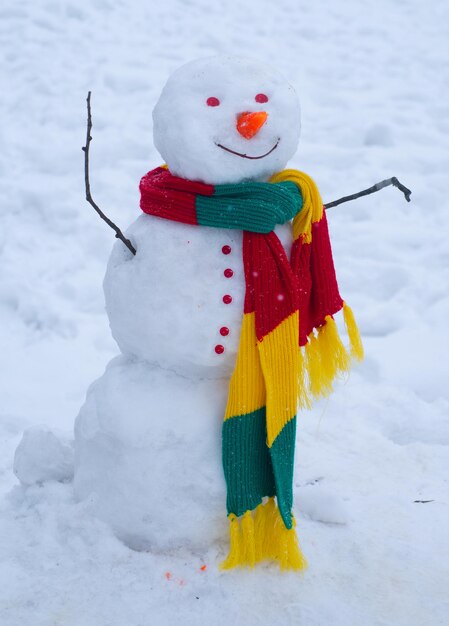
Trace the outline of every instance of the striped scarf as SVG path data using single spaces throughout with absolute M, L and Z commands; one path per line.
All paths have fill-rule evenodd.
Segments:
M 313 399 L 329 395 L 335 377 L 349 369 L 352 358 L 362 359 L 363 351 L 359 333 L 351 310 L 340 297 L 333 262 L 326 217 L 318 189 L 310 177 L 295 170 L 285 170 L 272 177 L 268 183 L 246 183 L 212 186 L 175 177 L 166 168 L 156 168 L 141 179 L 141 209 L 146 213 L 192 225 L 243 229 L 243 262 L 246 286 L 244 310 L 237 361 L 230 383 L 229 394 L 224 420 L 222 444 L 224 473 L 227 485 L 227 511 L 230 524 L 230 551 L 221 567 L 251 566 L 263 560 L 277 561 L 282 569 L 302 569 L 307 565 L 298 543 L 292 511 L 296 416 L 298 407 L 310 407 Z M 292 219 L 293 242 L 290 261 L 274 230 L 275 223 L 283 223 Z M 349 352 L 342 344 L 333 316 L 342 309 L 350 344 Z

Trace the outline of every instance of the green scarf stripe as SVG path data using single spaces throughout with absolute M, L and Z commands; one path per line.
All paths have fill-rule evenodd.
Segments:
M 269 449 L 266 444 L 267 433 L 266 428 L 266 408 L 262 407 L 256 411 L 227 419 L 223 425 L 222 451 L 224 472 L 227 485 L 227 512 L 240 516 L 248 510 L 253 510 L 260 504 L 264 496 L 272 496 L 276 494 L 276 490 Z
M 242 183 L 234 185 L 216 185 L 212 196 L 197 195 L 195 199 L 195 206 L 198 224 L 206 226 L 245 230 L 260 233 L 267 233 L 273 231 L 276 224 L 281 224 L 293 218 L 301 210 L 303 203 L 302 197 L 298 187 L 292 182 L 287 181 L 275 184 L 263 183 Z
M 278 435 L 269 449 L 275 476 L 276 492 L 278 507 L 285 525 L 289 530 L 292 526 L 293 484 L 294 458 L 296 430 L 296 416 L 289 421 Z

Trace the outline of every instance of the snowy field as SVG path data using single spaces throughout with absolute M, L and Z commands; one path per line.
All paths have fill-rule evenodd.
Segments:
M 448 183 L 449 161 L 449 4 L 444 0 L 428 4 L 414 0 L 267 1 L 145 0 L 3 0 L 0 7 L 1 78 L 0 175 L 0 453 L 0 626 L 272 625 L 325 626 L 439 626 L 449 622 L 449 503 L 447 477 L 449 465 L 449 250 Z M 291 165 L 314 176 L 327 202 L 394 175 L 414 191 L 410 205 L 394 188 L 330 210 L 328 216 L 341 291 L 356 313 L 364 339 L 366 359 L 327 401 L 300 416 L 297 445 L 296 496 L 301 543 L 311 566 L 302 577 L 263 566 L 252 572 L 219 573 L 217 566 L 225 551 L 225 544 L 204 554 L 155 555 L 131 551 L 116 539 L 108 527 L 91 516 L 85 503 L 75 503 L 71 484 L 51 482 L 23 489 L 12 472 L 14 453 L 26 427 L 44 425 L 72 440 L 73 424 L 88 387 L 117 352 L 104 310 L 102 280 L 114 237 L 84 200 L 81 146 L 85 139 L 85 96 L 90 88 L 93 93 L 92 181 L 94 198 L 124 228 L 139 214 L 138 182 L 143 174 L 161 162 L 152 144 L 151 111 L 169 73 L 188 60 L 217 53 L 251 55 L 278 67 L 297 88 L 302 104 L 302 140 Z

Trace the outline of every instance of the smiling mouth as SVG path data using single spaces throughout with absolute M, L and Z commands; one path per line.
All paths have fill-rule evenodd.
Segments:
M 276 142 L 272 148 L 267 152 L 266 153 L 259 156 L 252 156 L 235 151 L 219 143 L 215 143 L 215 146 L 216 145 L 222 149 L 232 154 L 239 156 L 239 157 L 248 159 L 253 160 L 261 159 L 267 156 L 273 152 L 277 147 L 280 141 L 279 137 Z

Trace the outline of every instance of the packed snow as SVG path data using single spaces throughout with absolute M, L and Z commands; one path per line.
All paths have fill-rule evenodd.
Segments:
M 74 460 L 73 447 L 70 442 L 64 442 L 51 430 L 40 428 L 28 428 L 24 433 L 21 441 L 15 452 L 13 471 L 24 486 L 42 483 L 49 480 L 64 481 L 73 478 L 73 470 Z
M 437 0 L 430 8 L 417 0 L 337 3 L 201 1 L 166 0 L 163 4 L 101 0 L 80 4 L 70 0 L 12 3 L 2 4 L 0 25 L 3 73 L 0 178 L 2 204 L 0 236 L 1 395 L 0 614 L 1 626 L 67 624 L 79 626 L 170 624 L 247 624 L 436 626 L 447 623 L 449 572 L 447 479 L 449 435 L 448 246 L 447 176 L 449 157 L 447 3 Z M 295 490 L 299 537 L 310 566 L 304 575 L 282 574 L 270 565 L 247 571 L 222 573 L 216 568 L 227 547 L 225 518 L 206 528 L 207 510 L 218 510 L 223 487 L 210 480 L 221 463 L 219 447 L 221 377 L 206 378 L 198 387 L 198 420 L 192 423 L 191 440 L 204 434 L 187 458 L 180 458 L 178 439 L 165 440 L 168 427 L 175 432 L 182 413 L 155 422 L 161 458 L 172 455 L 172 474 L 162 477 L 156 458 L 150 458 L 160 487 L 151 505 L 158 515 L 186 488 L 192 491 L 192 511 L 181 508 L 159 528 L 144 528 L 167 543 L 162 551 L 131 550 L 114 532 L 132 544 L 119 517 L 115 528 L 97 517 L 102 503 L 92 496 L 78 502 L 71 479 L 74 420 L 83 405 L 76 428 L 108 432 L 113 437 L 100 439 L 106 456 L 97 460 L 114 473 L 115 435 L 135 451 L 135 464 L 145 447 L 151 399 L 131 391 L 153 370 L 141 362 L 126 365 L 118 354 L 105 311 L 102 283 L 114 236 L 85 202 L 81 147 L 85 140 L 85 96 L 91 88 L 94 122 L 91 161 L 92 192 L 99 205 L 125 229 L 140 215 L 138 189 L 139 177 L 162 162 L 152 142 L 151 112 L 170 73 L 187 61 L 216 54 L 249 55 L 280 69 L 301 96 L 302 142 L 289 164 L 314 176 L 326 202 L 395 175 L 414 191 L 409 205 L 394 188 L 330 210 L 328 216 L 341 293 L 355 311 L 365 342 L 366 360 L 330 398 L 299 417 Z M 172 400 L 182 406 L 182 392 L 194 384 L 186 366 L 183 376 L 167 370 L 159 385 L 161 398 L 175 376 L 180 391 Z M 170 537 L 182 537 L 182 525 L 203 509 L 196 534 L 175 550 Z M 129 465 L 130 484 L 117 484 L 132 504 L 146 486 Z M 212 388 L 218 405 L 211 430 L 204 431 L 201 415 Z M 200 483 L 188 486 L 187 465 L 197 463 L 205 473 Z M 95 385 L 115 389 L 106 404 L 94 406 Z M 117 417 L 127 405 L 137 416 L 131 427 Z M 202 462 L 201 453 L 217 445 L 213 465 Z M 116 242 L 112 259 L 127 256 Z M 203 547 L 211 531 L 218 542 Z

